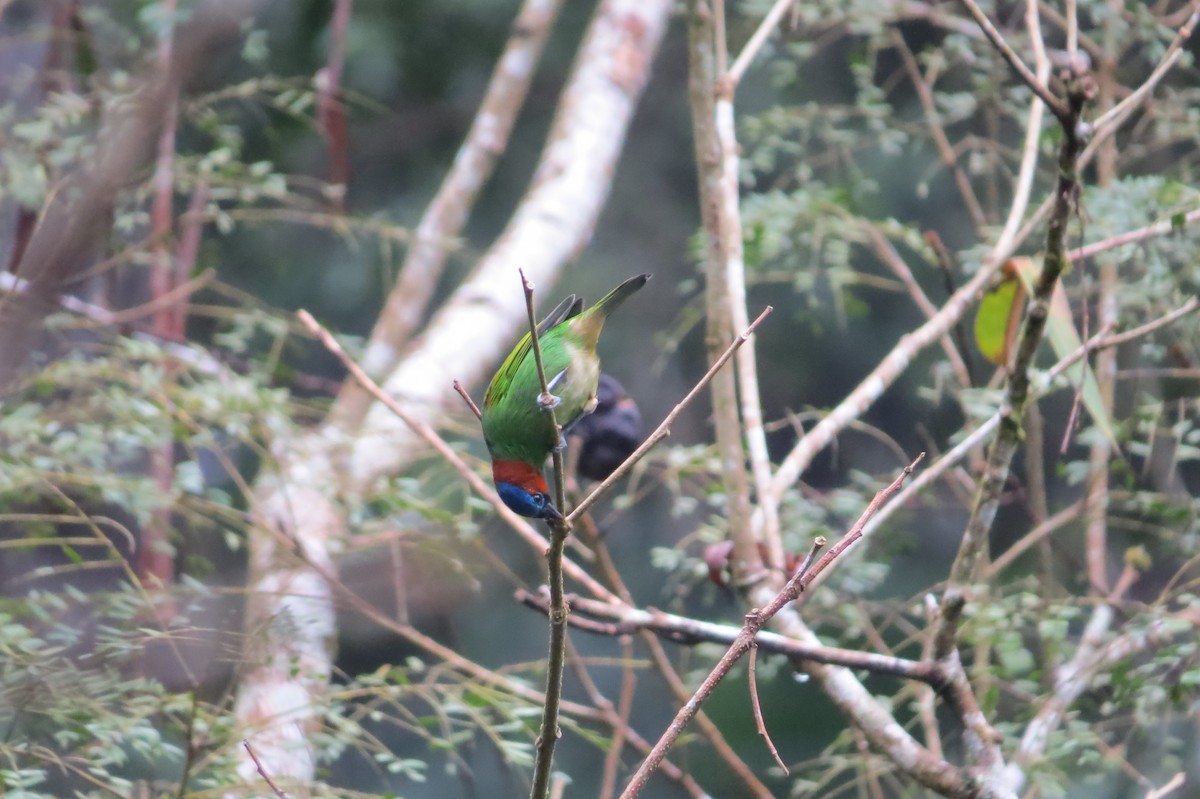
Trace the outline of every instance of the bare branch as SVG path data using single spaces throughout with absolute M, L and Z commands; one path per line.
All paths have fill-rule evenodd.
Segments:
M 1020 58 L 974 0 L 959 0 L 974 18 L 993 45 L 1001 54 L 1021 79 L 1046 105 L 1060 121 L 1065 121 L 1070 113 L 1068 105 L 1054 95 Z
M 877 256 L 900 280 L 919 309 L 929 320 L 936 316 L 938 310 L 922 289 L 908 266 L 892 244 L 877 226 L 864 221 L 863 228 Z M 962 387 L 970 387 L 971 379 L 966 365 L 957 347 L 948 334 L 941 339 L 942 348 Z
M 477 420 L 481 420 L 482 416 L 481 412 L 473 400 L 470 395 L 458 380 L 454 380 L 452 384 L 453 388 L 464 400 Z
M 1200 220 L 1200 209 L 1193 209 L 1187 213 L 1140 228 L 1122 233 L 1097 242 L 1068 251 L 1068 257 L 1073 261 L 1083 260 L 1117 247 L 1155 237 L 1174 233 L 1184 225 L 1192 224 Z
M 554 752 L 561 733 L 558 722 L 562 697 L 563 675 L 566 661 L 568 608 L 564 599 L 563 566 L 565 545 L 571 530 L 570 522 L 562 518 L 561 510 L 565 508 L 565 482 L 562 452 L 557 446 L 552 453 L 557 515 L 546 519 L 550 532 L 550 545 L 546 552 L 550 598 L 549 622 L 550 634 L 545 696 L 541 726 L 535 745 L 535 762 L 530 795 L 531 799 L 547 799 L 550 788 Z M 534 284 L 519 270 L 525 301 L 531 349 L 541 390 L 535 401 L 539 411 L 547 414 L 557 439 L 561 440 L 562 430 L 555 416 L 554 399 L 550 392 L 544 366 L 534 302 Z
M 758 694 L 756 673 L 757 659 L 757 645 L 752 641 L 749 650 L 748 671 L 749 694 L 758 733 L 765 743 L 776 762 L 785 774 L 789 774 L 789 770 L 781 758 L 770 736 L 763 718 Z
M 725 76 L 731 91 L 739 84 L 743 75 L 770 35 L 778 25 L 783 16 L 798 0 L 775 0 L 774 4 L 762 20 L 749 40 L 735 59 Z
M 1132 112 L 1138 107 L 1179 60 L 1184 52 L 1184 46 L 1200 21 L 1200 0 L 1193 0 L 1191 13 L 1179 30 L 1159 63 L 1148 78 L 1123 100 L 1105 113 L 1092 124 L 1099 136 L 1119 127 Z
M 288 799 L 288 794 L 278 787 L 266 769 L 257 756 L 248 740 L 243 739 L 242 744 L 252 760 L 258 773 L 263 779 L 279 799 Z
M 742 628 L 700 620 L 652 609 L 635 608 L 623 602 L 617 603 L 574 596 L 567 596 L 571 609 L 570 623 L 583 631 L 599 635 L 618 636 L 641 630 L 651 631 L 664 640 L 683 645 L 691 645 L 707 642 L 729 645 L 736 641 Z M 944 680 L 940 668 L 935 663 L 918 661 L 874 653 L 820 645 L 812 645 L 769 631 L 761 630 L 754 636 L 754 644 L 766 652 L 785 656 L 796 662 L 812 662 L 839 666 L 898 677 L 937 686 Z M 545 596 L 520 590 L 515 594 L 522 603 L 544 612 L 549 611 Z M 596 622 L 585 624 L 591 619 L 606 620 L 597 626 Z

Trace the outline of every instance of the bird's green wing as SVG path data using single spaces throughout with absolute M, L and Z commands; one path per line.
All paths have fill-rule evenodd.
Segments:
M 530 334 L 526 333 L 507 357 L 495 374 L 485 393 L 484 400 L 484 408 L 490 408 L 503 394 L 511 384 L 518 368 L 532 348 Z M 556 306 L 537 326 L 539 339 L 548 331 L 561 323 L 578 315 L 582 311 L 583 299 L 570 294 Z

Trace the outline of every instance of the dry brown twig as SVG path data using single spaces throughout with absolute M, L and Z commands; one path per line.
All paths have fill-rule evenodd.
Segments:
M 1048 88 L 1023 61 L 974 0 L 960 0 L 961 4 L 967 9 L 994 47 L 1005 59 L 1021 79 L 1051 111 L 1061 121 L 1065 121 L 1069 114 L 1069 108 L 1063 101 L 1051 92 Z
M 242 744 L 252 760 L 258 773 L 271 789 L 274 794 L 280 799 L 288 799 L 288 794 L 279 787 L 274 781 L 271 776 L 254 751 L 249 741 L 243 738 Z
M 758 693 L 756 672 L 758 647 L 756 641 L 751 641 L 748 660 L 748 687 L 752 710 L 755 719 L 757 732 L 764 742 L 775 761 L 786 775 L 790 773 L 786 765 L 781 758 L 771 738 L 762 714 Z

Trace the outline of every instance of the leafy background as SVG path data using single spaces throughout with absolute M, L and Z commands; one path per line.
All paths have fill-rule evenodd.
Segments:
M 275 415 L 315 421 L 329 396 L 318 378 L 341 379 L 335 362 L 291 327 L 290 311 L 306 307 L 355 345 L 368 332 L 403 257 L 402 231 L 414 226 L 458 147 L 513 19 L 513 2 L 357 1 L 349 29 L 343 88 L 350 125 L 350 183 L 344 206 L 355 225 L 297 224 L 285 212 L 321 212 L 327 153 L 314 121 L 313 77 L 325 64 L 330 2 L 268 3 L 237 51 L 215 52 L 182 110 L 177 161 L 178 209 L 199 176 L 211 184 L 212 216 L 195 266 L 215 269 L 219 282 L 198 295 L 187 346 L 236 358 L 241 376 L 232 384 L 167 365 L 162 344 L 61 326 L 63 339 L 85 354 L 51 363 L 4 405 L 0 537 L 18 541 L 64 534 L 58 516 L 72 505 L 109 520 L 99 552 L 86 546 L 0 548 L 2 689 L 14 710 L 0 713 L 0 764 L 10 796 L 56 794 L 95 779 L 119 787 L 166 784 L 187 763 L 193 792 L 219 785 L 231 759 L 228 702 L 243 650 L 240 589 L 245 577 L 244 504 L 229 467 L 251 480 L 264 461 L 263 434 Z M 920 107 L 885 36 L 886 3 L 802 4 L 796 28 L 775 42 L 739 90 L 751 310 L 770 302 L 778 309 L 757 340 L 766 418 L 833 406 L 921 316 L 863 243 L 863 217 L 894 235 L 934 304 L 947 295 L 943 279 L 921 242 L 920 231 L 936 228 L 970 272 L 983 252 L 971 222 L 922 127 Z M 554 286 L 539 287 L 546 303 L 571 290 L 593 298 L 630 273 L 650 270 L 656 277 L 604 335 L 605 366 L 635 395 L 646 420 L 660 419 L 704 369 L 702 277 L 696 263 L 697 200 L 688 106 L 686 33 L 677 19 L 660 54 L 592 243 Z M 523 794 L 532 709 L 439 674 L 397 639 L 348 611 L 339 620 L 338 687 L 318 749 L 338 790 L 433 796 Z M 378 541 L 403 530 L 412 620 L 466 656 L 492 666 L 536 662 L 544 650 L 545 620 L 509 600 L 514 584 L 539 585 L 543 563 L 501 536 L 441 465 L 426 460 L 350 510 L 354 536 L 340 562 L 342 579 L 381 608 L 390 608 L 394 572 Z M 4 7 L 0 69 L 4 89 L 0 240 L 13 240 L 19 208 L 38 209 L 54 179 L 89 160 L 99 104 L 119 96 L 153 55 L 163 18 L 161 2 L 85 3 L 91 53 L 75 53 L 69 92 L 38 102 L 48 5 L 18 0 Z M 640 602 L 736 623 L 743 609 L 733 597 L 702 580 L 701 544 L 720 538 L 723 502 L 710 449 L 709 409 L 699 402 L 636 479 L 636 504 L 617 499 L 599 512 L 614 557 Z M 1156 614 L 1155 597 L 1196 546 L 1197 441 L 1190 388 L 1135 384 L 1118 396 L 1130 456 L 1112 551 L 1140 545 L 1155 552 L 1156 567 L 1134 591 L 1140 625 Z M 788 503 L 789 546 L 841 530 L 882 475 L 934 441 L 944 446 L 975 406 L 996 401 L 986 390 L 951 394 L 941 353 L 931 349 L 862 419 L 887 437 L 850 432 L 817 461 Z M 885 535 L 847 560 L 808 613 L 840 645 L 870 648 L 873 634 L 902 647 L 923 617 L 919 596 L 948 571 L 967 512 L 947 491 L 901 513 Z M 1111 795 L 1133 795 L 1129 777 L 1096 766 L 1095 718 L 1129 722 L 1128 758 L 1157 774 L 1195 763 L 1195 646 L 1183 644 L 1114 672 L 1107 694 L 1061 734 L 1037 786 L 1093 796 L 1086 774 L 1105 780 Z M 1090 241 L 1195 205 L 1195 69 L 1182 68 L 1115 186 L 1088 190 L 1084 223 Z M 566 3 L 501 166 L 488 185 L 437 292 L 446 297 L 500 231 L 528 182 L 592 4 Z M 1079 632 L 1082 601 L 1044 593 L 1036 561 L 1027 559 L 1004 592 L 969 621 L 966 635 L 995 641 L 993 709 L 1044 681 L 1035 649 Z M 839 787 L 864 758 L 843 718 L 779 662 L 761 659 L 759 680 L 768 726 L 789 763 L 808 763 L 799 779 L 768 778 L 780 792 Z M 997 194 L 1007 191 L 1026 93 L 1007 85 L 993 57 L 939 82 L 938 109 L 958 136 L 1000 134 L 1002 158 L 975 151 L 968 159 L 974 178 Z M 170 506 L 182 579 L 175 610 L 193 635 L 161 641 L 120 565 L 136 528 Z M 1123 252 L 1123 304 L 1132 319 L 1148 319 L 1200 285 L 1192 238 L 1180 236 Z M 760 775 L 772 765 L 754 730 L 741 673 L 719 690 L 710 709 L 730 741 Z M 120 197 L 104 260 L 147 235 L 148 180 Z M 912 50 L 950 59 L 986 48 L 923 21 L 899 26 Z M 1084 434 L 1051 463 L 1051 504 L 1074 498 L 1087 455 Z M 1167 363 L 1173 350 L 1197 357 L 1195 321 L 1125 356 L 1127 363 Z M 1150 477 L 1152 430 L 1172 423 L 1178 438 L 1176 483 L 1165 488 Z M 680 763 L 715 795 L 736 795 L 737 785 L 702 747 L 681 749 Z M 103 289 L 125 306 L 142 301 L 145 257 L 134 253 Z M 561 748 L 559 767 L 582 786 L 597 783 L 602 750 L 580 745 Z M 145 451 L 176 441 L 175 486 L 165 496 L 145 473 Z M 658 730 L 673 709 L 665 691 L 642 690 L 632 720 L 637 729 Z M 1029 528 L 1017 500 L 1002 509 L 993 547 L 1003 547 Z M 1072 399 L 1062 392 L 1044 403 L 1048 442 L 1062 438 Z M 485 454 L 466 413 L 446 422 L 466 452 Z M 573 634 L 583 656 L 616 657 L 614 641 Z M 730 35 L 741 41 L 768 3 L 745 3 Z M 1081 567 L 1067 556 L 1054 563 L 1058 581 L 1078 590 Z M 796 436 L 785 420 L 770 435 L 772 454 L 781 458 Z M 714 652 L 706 645 L 680 653 L 685 665 L 704 670 Z M 617 694 L 619 668 L 596 669 L 604 693 Z M 1123 35 L 1148 37 L 1150 23 L 1135 11 Z M 880 696 L 897 693 L 887 677 L 867 680 Z M 1149 44 L 1137 54 L 1150 64 L 1160 52 Z M 1087 2 L 1085 12 L 1099 19 L 1105 4 Z M 187 732 L 207 745 L 187 751 Z M 1074 297 L 1088 288 L 1071 276 Z

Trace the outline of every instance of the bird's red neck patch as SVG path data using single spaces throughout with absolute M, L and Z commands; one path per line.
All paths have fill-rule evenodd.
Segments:
M 532 493 L 548 493 L 548 486 L 540 470 L 521 460 L 509 459 L 495 459 L 492 464 L 493 479 L 495 483 L 510 483 Z

